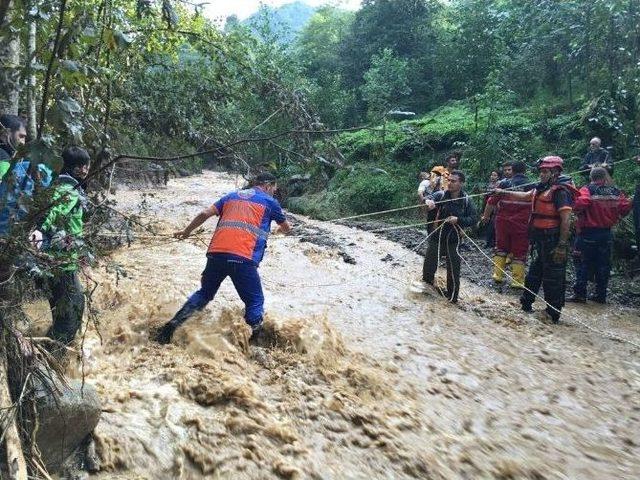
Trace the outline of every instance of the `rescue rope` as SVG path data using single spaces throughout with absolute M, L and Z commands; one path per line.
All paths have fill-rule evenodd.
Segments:
M 575 321 L 590 331 L 605 338 L 628 344 L 640 349 L 640 344 L 622 337 L 616 334 L 609 332 L 605 332 L 589 325 L 575 316 L 568 314 L 565 311 L 564 315 Z M 462 234 L 478 249 L 482 255 L 486 258 L 497 268 L 511 280 L 515 282 L 515 279 L 504 269 L 496 264 L 468 234 L 462 230 Z M 547 304 L 545 305 L 561 315 L 561 311 L 551 305 L 542 297 L 525 286 L 523 284 L 523 289 L 529 292 L 536 298 Z
M 326 222 L 338 222 L 360 218 L 402 211 L 423 207 L 425 204 L 419 204 L 408 206 L 385 210 L 350 216 L 324 220 Z M 509 191 L 524 187 L 537 185 L 540 181 L 533 181 L 525 184 L 512 187 L 502 190 Z M 465 198 L 474 198 L 488 195 L 490 193 L 484 192 L 482 193 L 470 194 Z M 449 199 L 445 199 L 435 202 L 436 205 L 455 201 L 461 198 Z M 619 165 L 629 161 L 634 160 L 634 156 L 626 159 L 615 162 L 614 165 Z M 576 171 L 563 174 L 569 176 L 584 172 L 584 170 L 576 170 Z
M 434 234 L 440 230 L 440 233 L 444 224 L 443 222 L 440 226 L 436 227 L 433 231 L 426 234 L 424 239 L 421 240 L 418 244 L 411 248 L 406 252 L 394 260 L 400 261 L 405 259 L 409 254 L 414 253 Z M 311 285 L 307 284 L 295 285 L 289 285 L 288 288 L 317 288 L 335 286 L 339 286 L 344 285 L 344 282 L 337 282 L 339 283 L 327 284 L 315 284 Z M 386 265 L 381 267 L 370 272 L 369 275 L 376 275 L 380 273 L 383 269 L 387 269 Z M 400 283 L 403 283 L 399 280 L 389 276 L 386 278 L 392 279 Z M 290 237 L 284 237 L 287 238 L 292 238 Z
M 350 234 L 355 234 L 364 232 L 369 233 L 380 233 L 389 231 L 393 231 L 431 225 L 442 221 L 440 220 L 436 220 L 432 221 L 412 224 L 389 227 L 386 227 L 369 230 L 365 230 L 357 227 L 358 226 L 348 226 L 356 231 L 348 233 Z M 281 240 L 286 239 L 304 239 L 312 237 L 335 236 L 336 232 L 324 232 L 320 233 L 315 233 L 291 235 L 286 234 L 282 236 L 274 237 L 274 240 L 277 239 Z M 305 225 L 292 227 L 295 229 L 308 227 Z

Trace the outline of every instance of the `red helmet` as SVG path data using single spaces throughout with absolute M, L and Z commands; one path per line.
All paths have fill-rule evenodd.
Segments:
M 559 168 L 561 172 L 563 169 L 563 159 L 558 156 L 545 156 L 540 162 L 537 169 L 548 168 L 550 169 Z

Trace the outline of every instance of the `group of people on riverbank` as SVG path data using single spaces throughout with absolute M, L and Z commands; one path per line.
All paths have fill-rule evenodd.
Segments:
M 89 173 L 90 157 L 85 149 L 74 146 L 66 148 L 62 153 L 62 170 L 56 175 L 46 164 L 33 162 L 26 158 L 18 158 L 17 150 L 26 143 L 26 122 L 19 116 L 3 114 L 0 118 L 0 246 L 3 256 L 3 262 L 0 266 L 0 305 L 4 310 L 10 304 L 15 293 L 16 271 L 26 269 L 29 260 L 20 252 L 14 252 L 13 246 L 20 243 L 15 240 L 29 237 L 34 251 L 46 251 L 50 268 L 46 275 L 39 279 L 38 285 L 44 289 L 49 300 L 53 322 L 47 334 L 50 338 L 64 345 L 71 343 L 81 325 L 85 304 L 83 289 L 78 273 L 79 267 L 79 255 L 83 242 L 84 214 L 87 208 L 88 201 L 81 184 Z
M 564 174 L 564 160 L 557 155 L 546 156 L 537 163 L 538 181 L 531 181 L 527 176 L 527 166 L 522 162 L 505 162 L 502 167 L 503 180 L 497 170 L 492 172 L 488 190 L 484 197 L 482 214 L 478 217 L 470 195 L 464 191 L 465 175 L 460 169 L 460 155 L 448 154 L 443 165 L 422 173 L 417 195 L 427 211 L 430 233 L 424 264 L 421 289 L 445 296 L 452 302 L 457 302 L 460 286 L 460 243 L 466 234 L 463 229 L 482 223 L 487 229 L 487 245 L 493 249 L 493 281 L 501 286 L 509 276 L 511 288 L 522 289 L 520 300 L 523 311 L 530 312 L 542 286 L 546 307 L 541 316 L 544 321 L 558 323 L 565 301 L 567 260 L 572 257 L 576 267 L 576 280 L 569 301 L 584 303 L 588 300 L 603 304 L 607 302 L 607 289 L 610 275 L 613 237 L 612 228 L 632 210 L 632 201 L 615 185 L 612 177 L 614 164 L 608 151 L 602 148 L 600 138 L 593 138 L 579 171 L 586 184 L 577 189 L 571 176 Z M 446 258 L 447 276 L 446 290 L 439 288 L 433 280 L 440 255 Z M 640 227 L 638 220 L 640 198 L 635 194 L 636 236 Z M 595 281 L 595 291 L 588 297 L 587 288 L 589 281 Z M 530 257 L 528 272 L 526 266 Z

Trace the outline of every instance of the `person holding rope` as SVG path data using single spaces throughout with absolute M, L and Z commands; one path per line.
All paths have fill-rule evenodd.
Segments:
M 264 299 L 258 267 L 265 253 L 271 222 L 275 221 L 279 226 L 277 232 L 288 233 L 292 230 L 278 202 L 273 196 L 277 188 L 276 176 L 266 173 L 258 175 L 253 188 L 233 192 L 223 197 L 196 216 L 186 228 L 174 234 L 175 238 L 184 239 L 208 219 L 214 216 L 220 217 L 207 252 L 207 263 L 201 278 L 201 288 L 190 296 L 182 307 L 169 322 L 164 325 L 157 334 L 156 339 L 161 344 L 169 344 L 176 329 L 195 313 L 202 310 L 215 296 L 222 282 L 226 277 L 230 277 L 240 297 L 245 305 L 245 320 L 252 330 L 251 340 L 255 340 L 261 335 L 264 309 Z
M 487 224 L 494 211 L 498 210 L 495 216 L 496 234 L 496 251 L 494 257 L 494 269 L 492 277 L 497 284 L 503 284 L 508 255 L 512 256 L 512 277 L 511 288 L 522 288 L 524 284 L 526 260 L 529 243 L 527 227 L 531 211 L 531 200 L 518 198 L 510 192 L 527 192 L 534 187 L 525 174 L 527 166 L 522 162 L 514 162 L 509 165 L 513 176 L 500 182 L 498 188 L 509 191 L 503 195 L 491 195 L 488 200 L 481 219 L 482 224 Z
M 577 189 L 560 178 L 563 170 L 563 160 L 558 156 L 546 156 L 538 165 L 540 181 L 530 192 L 513 192 L 497 188 L 496 193 L 500 195 L 509 195 L 513 198 L 532 201 L 532 209 L 529 224 L 529 238 L 532 248 L 532 261 L 525 279 L 523 292 L 520 298 L 522 311 L 530 312 L 541 285 L 544 291 L 544 299 L 547 305 L 541 319 L 558 324 L 561 310 L 565 303 L 566 271 L 570 230 L 570 218 L 574 203 L 579 194 Z
M 574 209 L 578 216 L 575 249 L 578 258 L 574 288 L 574 296 L 568 300 L 579 303 L 586 303 L 588 278 L 591 271 L 595 272 L 596 293 L 588 299 L 601 304 L 606 304 L 606 295 L 611 266 L 611 252 L 613 239 L 611 228 L 630 212 L 632 207 L 631 203 L 619 189 L 610 183 L 610 178 L 606 169 L 602 167 L 595 167 L 590 172 L 591 184 L 580 188 L 580 195 L 576 201 Z
M 458 250 L 461 238 L 458 229 L 472 227 L 477 221 L 477 214 L 472 202 L 463 188 L 465 181 L 465 176 L 460 170 L 454 170 L 450 173 L 446 191 L 437 191 L 427 197 L 426 204 L 429 211 L 435 211 L 435 218 L 440 221 L 438 225 L 429 238 L 423 266 L 423 280 L 425 287 L 447 297 L 453 303 L 457 303 L 460 287 L 460 276 L 461 258 Z M 434 283 L 440 252 L 446 256 L 447 276 L 447 290 L 444 294 Z

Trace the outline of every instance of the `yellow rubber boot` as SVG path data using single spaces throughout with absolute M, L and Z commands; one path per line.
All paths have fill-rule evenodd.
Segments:
M 504 272 L 506 265 L 506 257 L 497 255 L 493 257 L 494 267 L 492 278 L 497 283 L 502 283 L 504 280 Z
M 511 266 L 512 272 L 512 281 L 510 287 L 515 288 L 521 289 L 524 287 L 525 275 L 525 264 L 518 262 L 513 262 Z

